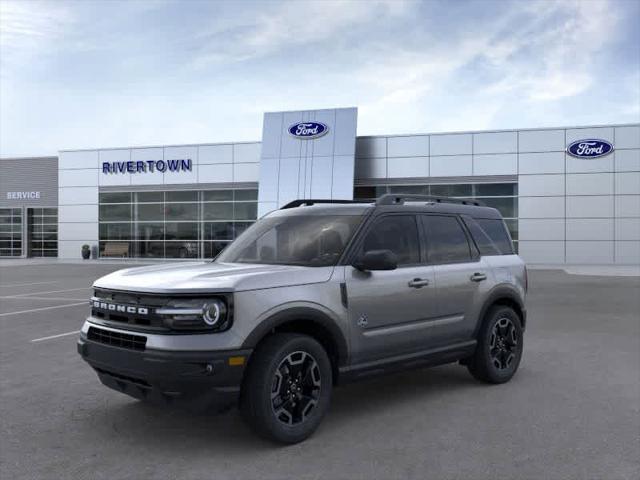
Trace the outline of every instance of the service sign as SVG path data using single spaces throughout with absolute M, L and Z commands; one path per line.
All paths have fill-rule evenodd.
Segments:
M 317 122 L 303 122 L 294 124 L 289 127 L 288 132 L 293 136 L 300 139 L 314 139 L 320 137 L 324 135 L 329 132 L 329 127 L 323 123 Z
M 567 153 L 570 155 L 578 158 L 591 159 L 602 157 L 611 153 L 614 149 L 613 145 L 607 141 L 599 139 L 586 139 L 582 140 L 579 140 L 572 143 L 567 147 Z

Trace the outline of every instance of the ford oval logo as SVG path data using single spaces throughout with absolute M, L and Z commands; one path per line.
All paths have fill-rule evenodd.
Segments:
M 602 157 L 612 152 L 614 148 L 612 144 L 604 140 L 596 139 L 586 139 L 584 140 L 579 140 L 572 143 L 567 147 L 567 153 L 575 157 L 582 158 L 589 158 L 589 159 Z
M 288 130 L 291 135 L 298 138 L 303 139 L 312 139 L 320 137 L 326 134 L 329 130 L 328 126 L 322 123 L 318 122 L 302 122 L 291 125 Z

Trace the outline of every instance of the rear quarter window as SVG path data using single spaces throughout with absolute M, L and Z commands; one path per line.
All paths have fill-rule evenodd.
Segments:
M 510 255 L 514 253 L 513 245 L 507 229 L 504 223 L 501 219 L 484 219 L 465 217 L 464 220 L 479 250 L 482 255 Z

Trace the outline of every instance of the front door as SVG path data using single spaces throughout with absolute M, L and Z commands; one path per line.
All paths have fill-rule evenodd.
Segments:
M 352 354 L 353 363 L 358 363 L 425 348 L 429 322 L 437 316 L 434 282 L 434 268 L 424 264 L 417 221 L 415 215 L 399 214 L 390 214 L 375 220 L 364 235 L 356 256 L 362 255 L 365 251 L 387 249 L 395 253 L 398 258 L 398 269 L 389 271 L 362 272 L 350 266 L 346 266 L 345 277 L 348 293 Z

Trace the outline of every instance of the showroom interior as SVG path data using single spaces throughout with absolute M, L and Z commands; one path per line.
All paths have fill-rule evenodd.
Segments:
M 407 193 L 480 200 L 502 212 L 519 254 L 531 264 L 640 264 L 640 124 L 558 127 L 530 129 L 394 135 L 357 136 L 357 108 L 264 113 L 262 141 L 249 142 L 62 150 L 50 157 L 0 159 L 0 257 L 42 257 L 80 260 L 82 245 L 89 245 L 100 258 L 120 257 L 154 259 L 212 258 L 261 216 L 297 198 L 353 199 L 371 201 L 385 193 Z M 611 145 L 611 152 L 595 158 L 579 158 L 566 150 L 577 141 L 595 139 Z M 325 125 L 323 135 L 307 137 L 292 135 L 290 126 L 304 123 Z

